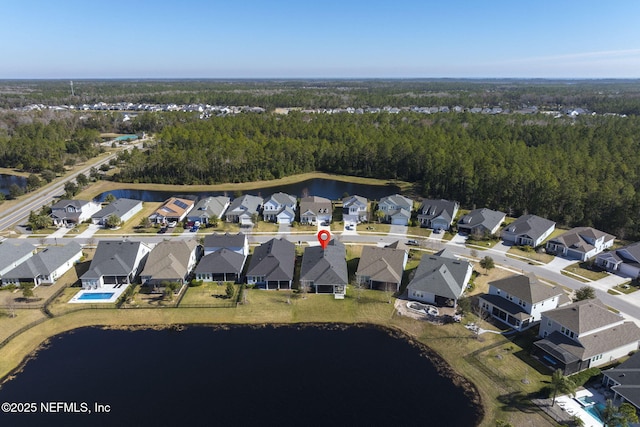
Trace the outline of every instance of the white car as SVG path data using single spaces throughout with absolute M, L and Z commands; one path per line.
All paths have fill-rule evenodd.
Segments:
M 177 223 L 177 221 L 172 221 L 168 223 L 168 227 L 172 228 L 175 227 L 176 227 Z

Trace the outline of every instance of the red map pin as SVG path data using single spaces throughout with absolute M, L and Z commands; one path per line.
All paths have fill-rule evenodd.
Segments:
M 323 249 L 324 250 L 328 244 L 331 238 L 331 233 L 327 230 L 321 230 L 317 235 L 318 240 Z

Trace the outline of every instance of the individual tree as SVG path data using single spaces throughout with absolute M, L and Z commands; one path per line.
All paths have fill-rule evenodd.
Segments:
M 15 199 L 23 195 L 25 193 L 24 192 L 23 188 L 14 183 L 9 186 L 9 195 L 11 199 Z
M 463 296 L 458 299 L 457 304 L 457 312 L 462 315 L 471 312 L 471 301 L 468 297 L 464 296 Z
M 228 299 L 231 299 L 233 296 L 235 292 L 235 288 L 232 282 L 227 282 L 226 288 L 225 292 Z
M 620 425 L 624 427 L 628 426 L 630 424 L 635 424 L 639 422 L 639 419 L 636 410 L 634 406 L 630 404 L 625 402 L 626 403 L 622 403 L 618 409 L 619 414 L 621 423 Z
M 65 183 L 64 188 L 66 195 L 68 198 L 72 198 L 77 194 L 79 189 L 77 185 L 73 182 L 71 181 L 67 181 L 69 182 Z
M 553 391 L 552 406 L 555 404 L 555 400 L 558 394 L 558 393 L 565 394 L 569 394 L 573 395 L 575 392 L 576 386 L 570 378 L 566 377 L 561 369 L 556 369 L 558 370 L 554 371 L 551 377 L 551 387 Z
M 42 185 L 41 179 L 35 174 L 30 174 L 27 179 L 26 181 L 27 189 L 30 191 L 34 190 L 38 188 Z
M 89 173 L 89 177 L 93 180 L 98 180 L 100 177 L 100 175 L 97 168 L 95 167 L 91 167 Z
M 376 210 L 375 213 L 376 220 L 380 223 L 383 222 L 386 216 L 385 212 L 380 210 Z
M 121 225 L 122 222 L 120 218 L 115 214 L 111 214 L 106 218 L 105 223 L 106 227 L 113 229 Z
M 480 266 L 485 269 L 485 274 L 488 274 L 488 271 L 494 268 L 495 264 L 493 258 L 489 256 L 486 256 L 480 260 Z
M 104 203 L 109 204 L 116 200 L 116 198 L 112 193 L 108 193 L 105 198 L 104 201 Z
M 611 399 L 607 399 L 604 409 L 600 412 L 604 427 L 627 427 L 631 423 L 638 423 L 638 417 L 635 409 L 630 403 L 624 403 L 617 407 Z
M 149 218 L 149 217 L 144 216 L 146 217 L 141 218 L 139 225 L 139 227 L 144 228 L 148 228 L 152 226 L 151 222 Z
M 596 297 L 594 288 L 590 286 L 584 286 L 575 291 L 575 301 L 580 301 L 589 299 L 593 299 Z
M 32 282 L 26 282 L 24 283 L 20 283 L 20 288 L 25 299 L 28 300 L 34 296 L 34 290 L 35 284 Z
M 88 185 L 89 181 L 86 175 L 82 173 L 81 173 L 77 175 L 76 180 L 78 186 L 82 188 Z
M 218 227 L 220 219 L 219 219 L 218 215 L 214 214 L 213 214 L 209 216 L 208 220 L 208 224 L 213 227 Z
M 56 178 L 56 174 L 52 170 L 46 169 L 47 170 L 43 170 L 40 174 L 42 178 L 43 179 L 47 182 L 51 182 L 52 181 Z

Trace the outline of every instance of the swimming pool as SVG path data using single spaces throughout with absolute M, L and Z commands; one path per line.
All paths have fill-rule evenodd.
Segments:
M 574 400 L 576 400 L 583 406 L 590 406 L 596 404 L 598 401 L 592 396 L 586 395 L 584 396 L 578 397 Z
M 601 414 L 604 410 L 605 409 L 605 405 L 601 403 L 595 403 L 595 404 L 588 406 L 584 407 L 583 410 L 585 411 L 601 424 L 603 424 L 603 420 L 601 418 Z
M 78 300 L 107 300 L 111 298 L 114 294 L 113 292 L 109 293 L 84 293 L 78 297 Z

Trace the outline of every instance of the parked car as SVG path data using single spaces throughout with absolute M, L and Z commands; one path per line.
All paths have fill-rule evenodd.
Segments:
M 413 239 L 409 239 L 407 242 L 407 245 L 415 246 L 419 246 L 419 242 L 417 240 Z
M 329 226 L 330 224 L 330 222 L 329 221 L 325 221 L 321 223 L 321 226 Z
M 197 232 L 199 230 L 199 226 L 194 226 L 196 225 L 192 226 L 190 229 L 190 232 Z
M 163 234 L 166 233 L 167 229 L 167 227 L 162 227 L 158 232 L 159 234 Z
M 176 227 L 177 223 L 177 221 L 171 221 L 170 223 L 169 221 L 168 227 L 172 228 Z

